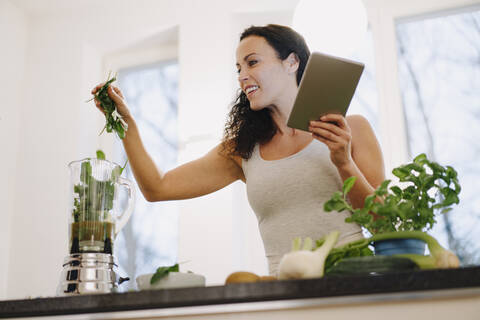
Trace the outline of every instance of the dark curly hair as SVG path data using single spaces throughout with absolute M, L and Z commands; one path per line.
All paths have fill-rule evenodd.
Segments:
M 223 140 L 223 145 L 226 150 L 228 155 L 236 155 L 246 159 L 250 158 L 254 147 L 256 143 L 266 143 L 272 139 L 278 129 L 271 116 L 270 110 L 265 108 L 259 111 L 255 111 L 251 110 L 249 101 L 244 92 L 240 89 L 239 93 L 233 104 L 225 126 Z M 258 36 L 263 37 L 276 52 L 279 59 L 284 60 L 292 53 L 296 54 L 299 61 L 299 65 L 296 76 L 297 85 L 300 83 L 306 64 L 310 55 L 309 49 L 303 37 L 298 33 L 289 27 L 280 25 L 270 24 L 266 26 L 252 26 L 244 30 L 240 37 L 240 41 L 250 36 Z

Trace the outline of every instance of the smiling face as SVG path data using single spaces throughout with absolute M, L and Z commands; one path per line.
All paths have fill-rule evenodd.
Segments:
M 249 100 L 251 109 L 257 111 L 269 106 L 277 104 L 287 92 L 291 92 L 290 88 L 292 85 L 296 87 L 296 71 L 298 64 L 294 54 L 288 57 L 284 60 L 279 59 L 275 50 L 263 37 L 257 36 L 248 36 L 239 43 L 236 54 L 239 85 Z

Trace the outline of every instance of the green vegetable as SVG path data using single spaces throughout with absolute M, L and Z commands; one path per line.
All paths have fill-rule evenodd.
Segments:
M 125 137 L 125 133 L 128 129 L 128 124 L 124 120 L 122 116 L 117 112 L 117 108 L 115 102 L 109 97 L 108 92 L 108 87 L 112 82 L 116 81 L 116 77 L 110 78 L 110 73 L 105 84 L 95 93 L 93 98 L 87 101 L 87 102 L 92 100 L 96 98 L 105 112 L 106 122 L 105 126 L 100 133 L 101 135 L 105 129 L 109 132 L 115 131 L 120 139 L 122 139 Z
M 371 237 L 371 241 L 378 241 L 390 239 L 401 239 L 412 238 L 422 240 L 427 244 L 430 254 L 430 255 L 407 254 L 395 255 L 395 256 L 408 258 L 415 262 L 421 269 L 442 268 L 458 268 L 460 264 L 458 257 L 452 252 L 443 248 L 434 237 L 431 236 L 424 232 L 418 231 L 404 231 L 400 232 L 394 232 L 382 234 L 377 234 Z
M 97 149 L 96 154 L 97 159 L 103 160 L 107 159 L 105 158 L 105 154 L 102 150 L 98 150 Z
M 322 277 L 324 274 L 324 266 L 326 258 L 338 239 L 339 233 L 338 231 L 333 231 L 325 237 L 323 244 L 319 247 L 312 251 L 312 241 L 310 238 L 306 238 L 302 248 L 301 244 L 301 240 L 297 238 L 293 240 L 293 250 L 282 257 L 279 266 L 278 278 L 282 280 L 285 279 L 298 279 Z
M 92 167 L 90 161 L 86 161 L 81 164 L 80 180 L 79 184 L 74 185 L 74 192 L 76 196 L 74 200 L 73 212 L 74 222 L 87 221 L 93 221 L 108 220 L 109 211 L 113 208 L 113 203 L 115 191 L 115 182 L 122 173 L 128 162 L 128 159 L 124 166 L 113 172 L 112 176 L 110 180 L 102 181 L 96 180 L 92 174 Z M 96 151 L 97 159 L 105 160 L 105 154 L 101 149 Z M 103 208 L 103 210 L 94 210 L 96 209 Z
M 179 267 L 178 263 L 174 265 L 169 267 L 158 267 L 155 273 L 152 277 L 150 281 L 150 284 L 153 284 L 157 282 L 161 279 L 168 275 L 171 272 L 179 272 Z
M 435 162 L 430 162 L 424 154 L 420 154 L 410 163 L 393 169 L 392 173 L 403 183 L 403 187 L 393 186 L 389 188 L 390 180 L 385 180 L 370 196 L 366 197 L 363 208 L 354 209 L 347 200 L 347 195 L 355 183 L 356 177 L 351 177 L 345 180 L 342 191 L 335 192 L 330 200 L 323 205 L 326 212 L 349 210 L 353 214 L 344 220 L 347 222 L 360 224 L 373 234 L 394 231 L 419 230 L 430 230 L 436 222 L 435 217 L 435 212 L 447 213 L 451 209 L 451 205 L 459 203 L 459 194 L 461 190 L 457 177 L 457 172 L 450 166 L 444 167 Z M 375 213 L 378 218 L 374 220 L 371 213 Z
M 395 231 L 380 234 L 376 234 L 368 238 L 355 241 L 334 249 L 329 256 L 341 255 L 342 253 L 350 251 L 353 248 L 359 250 L 363 248 L 367 248 L 370 243 L 377 241 L 396 239 L 407 239 L 412 238 L 422 240 L 427 244 L 430 254 L 427 256 L 412 254 L 393 255 L 393 257 L 398 257 L 407 258 L 415 262 L 421 269 L 442 268 L 459 268 L 459 261 L 457 256 L 450 251 L 443 248 L 435 238 L 422 231 Z M 326 271 L 330 272 L 335 263 Z M 341 260 L 337 258 L 335 262 Z
M 369 243 L 365 243 L 365 239 L 352 242 L 346 244 L 342 246 L 337 248 L 333 248 L 330 252 L 325 262 L 325 273 L 328 273 L 335 263 L 341 260 L 348 258 L 356 257 L 373 256 L 373 252 L 368 246 Z M 324 240 L 323 239 L 315 241 L 317 247 L 322 245 Z
M 376 256 L 372 256 L 356 257 L 343 259 L 334 264 L 327 274 L 336 274 L 338 275 L 345 274 L 384 273 L 417 269 L 419 268 L 417 264 L 409 258 L 392 256 L 385 256 L 380 255 Z

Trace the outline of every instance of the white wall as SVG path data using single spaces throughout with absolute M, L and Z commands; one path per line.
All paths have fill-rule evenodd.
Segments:
M 63 259 L 67 254 L 67 226 L 68 176 L 67 163 L 91 155 L 98 146 L 108 151 L 112 144 L 112 136 L 97 137 L 104 120 L 92 104 L 85 104 L 92 86 L 103 80 L 107 57 L 142 40 L 179 25 L 178 59 L 180 63 L 179 132 L 183 147 L 180 153 L 179 163 L 194 159 L 219 142 L 228 107 L 233 98 L 234 44 L 238 37 L 238 30 L 232 35 L 232 14 L 224 1 L 155 1 L 147 0 L 136 2 L 133 8 L 128 1 L 106 1 L 95 5 L 96 10 L 76 3 L 73 10 L 67 7 L 52 11 L 35 8 L 38 2 L 22 1 L 27 9 L 25 23 L 19 34 L 27 34 L 26 24 L 28 19 L 28 51 L 25 47 L 27 39 L 17 39 L 17 45 L 12 50 L 20 70 L 25 65 L 24 79 L 16 78 L 16 92 L 21 92 L 24 98 L 17 116 L 22 130 L 10 136 L 19 141 L 10 143 L 9 149 L 17 158 L 6 163 L 11 167 L 16 164 L 16 170 L 9 171 L 17 182 L 16 186 L 3 187 L 12 194 L 6 194 L 11 227 L 2 232 L 2 238 L 7 245 L 2 251 L 8 259 L 3 264 L 3 297 L 18 298 L 54 295 Z M 255 246 L 252 241 L 259 242 L 258 231 L 242 230 L 255 235 L 248 242 L 242 243 L 233 219 L 234 193 L 244 192 L 244 187 L 237 184 L 215 194 L 182 202 L 180 209 L 180 238 L 179 259 L 193 261 L 187 268 L 205 275 L 209 284 L 222 284 L 227 275 L 241 267 L 261 274 L 266 274 L 265 260 L 255 264 L 240 261 L 251 261 L 248 245 L 257 247 L 256 255 L 264 259 L 260 244 Z M 290 1 L 266 1 L 261 4 L 261 10 L 267 3 L 270 8 L 278 7 L 283 10 L 294 2 Z M 238 249 L 248 256 L 246 260 L 236 259 L 235 241 Z M 13 17 L 13 2 L 4 0 L 2 4 L 9 7 L 8 15 Z M 255 10 L 253 0 L 248 10 Z M 11 130 L 17 128 L 12 121 Z M 26 62 L 20 63 L 23 54 Z M 8 289 L 5 295 L 5 280 Z M 8 37 L 2 34 L 2 40 Z
M 23 98 L 27 88 L 23 86 L 23 77 L 25 69 L 25 55 L 27 47 L 27 33 L 28 23 L 26 15 L 8 1 L 0 0 L 0 68 L 1 72 L 0 83 L 0 159 L 0 176 L 2 180 L 0 187 L 0 202 L 2 208 L 0 212 L 0 299 L 7 297 L 8 259 L 12 239 L 17 237 L 11 233 L 11 223 L 15 209 L 15 190 L 18 180 L 15 173 L 17 168 L 18 150 L 18 139 L 19 131 L 23 129 L 19 122 Z

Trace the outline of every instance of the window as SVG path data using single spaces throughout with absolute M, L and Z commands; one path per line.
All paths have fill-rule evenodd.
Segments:
M 351 57 L 352 60 L 361 62 L 365 64 L 365 67 L 354 95 L 352 99 L 351 104 L 348 111 L 348 115 L 355 114 L 361 114 L 368 120 L 374 131 L 381 145 L 380 136 L 379 115 L 377 90 L 375 78 L 375 67 L 373 45 L 373 38 L 370 30 L 365 38 L 365 39 Z
M 396 25 L 399 69 L 399 79 L 406 120 L 410 159 L 421 153 L 426 153 L 429 158 L 443 165 L 451 165 L 458 171 L 461 187 L 460 204 L 447 214 L 437 218 L 438 223 L 431 232 L 443 245 L 448 247 L 457 254 L 464 266 L 480 262 L 480 250 L 478 231 L 480 220 L 480 201 L 476 190 L 480 176 L 480 167 L 476 160 L 480 155 L 480 142 L 478 138 L 480 130 L 480 12 L 478 8 L 469 8 L 455 13 L 398 21 Z
M 118 74 L 118 83 L 129 105 L 130 110 L 136 121 L 145 147 L 159 169 L 165 172 L 176 165 L 178 149 L 177 128 L 178 74 L 178 64 L 175 60 L 156 64 L 120 70 Z M 136 289 L 135 279 L 138 275 L 153 272 L 160 266 L 173 265 L 177 260 L 178 236 L 178 217 L 176 204 L 172 202 L 148 203 L 139 190 L 129 166 L 126 167 L 126 177 L 135 183 L 137 189 L 136 204 L 130 220 L 119 234 L 115 243 L 115 254 L 119 262 L 119 273 L 124 276 L 128 275 L 131 279 L 127 284 L 120 286 L 121 290 Z M 126 157 L 122 143 L 118 141 L 116 148 L 126 162 Z

